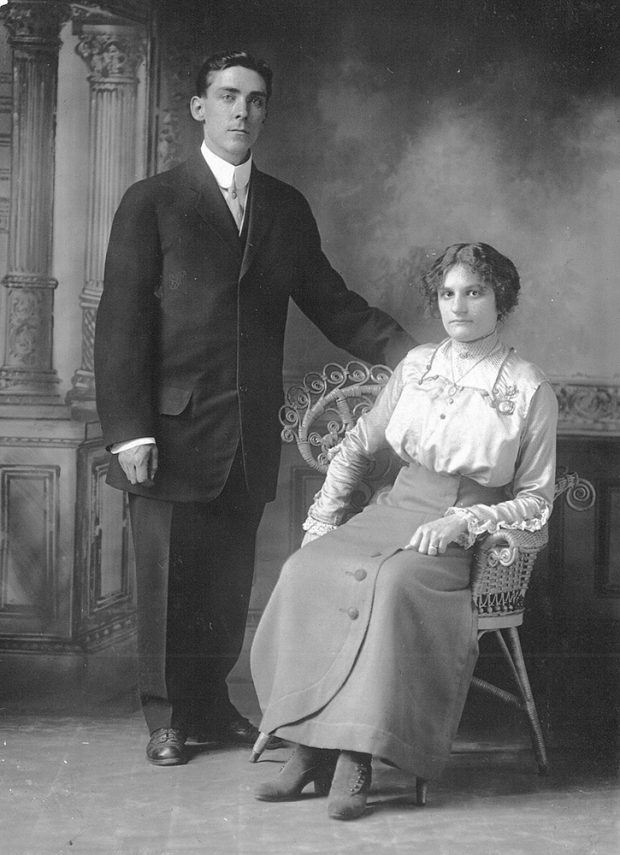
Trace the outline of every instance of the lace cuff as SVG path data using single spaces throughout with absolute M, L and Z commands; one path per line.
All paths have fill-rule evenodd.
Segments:
M 476 539 L 482 535 L 504 529 L 520 530 L 533 532 L 540 531 L 547 522 L 551 513 L 551 506 L 547 502 L 541 512 L 540 516 L 530 518 L 511 523 L 503 520 L 483 519 L 477 516 L 471 508 L 452 507 L 447 509 L 444 516 L 457 515 L 466 521 L 468 530 L 465 534 L 459 536 L 456 543 L 465 548 L 469 548 L 475 543 Z
M 303 530 L 311 533 L 317 536 L 321 536 L 334 530 L 339 527 L 337 525 L 318 521 L 309 515 L 302 525 Z

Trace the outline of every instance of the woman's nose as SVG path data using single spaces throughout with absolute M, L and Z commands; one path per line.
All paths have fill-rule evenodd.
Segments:
M 452 307 L 453 313 L 460 314 L 466 311 L 466 303 L 465 299 L 459 296 L 455 296 L 453 302 Z

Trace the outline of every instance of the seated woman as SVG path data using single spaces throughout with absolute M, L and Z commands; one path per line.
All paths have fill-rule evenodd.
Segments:
M 252 672 L 263 714 L 261 730 L 297 744 L 276 780 L 259 786 L 255 796 L 265 802 L 296 798 L 311 781 L 319 794 L 329 793 L 328 816 L 351 820 L 363 814 L 371 781 L 372 756 L 428 780 L 438 776 L 447 762 L 477 657 L 477 619 L 470 592 L 471 547 L 479 535 L 501 528 L 538 530 L 549 520 L 554 494 L 557 401 L 542 371 L 499 340 L 496 326 L 517 302 L 520 283 L 514 264 L 488 244 L 450 245 L 423 278 L 423 290 L 430 309 L 438 310 L 448 337 L 439 344 L 416 347 L 401 361 L 373 407 L 344 438 L 304 524 L 307 534 L 302 547 L 286 563 L 257 630 L 252 652 Z M 373 454 L 389 445 L 404 463 L 394 484 L 361 513 L 350 518 L 348 500 Z

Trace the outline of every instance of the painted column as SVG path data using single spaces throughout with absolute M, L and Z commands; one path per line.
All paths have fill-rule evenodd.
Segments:
M 85 282 L 80 299 L 82 311 L 82 365 L 74 374 L 68 400 L 75 406 L 88 406 L 94 402 L 94 333 L 96 313 L 102 291 L 105 255 L 113 216 L 123 193 L 136 179 L 136 146 L 140 137 L 137 121 L 137 70 L 145 55 L 146 45 L 141 33 L 131 27 L 107 25 L 83 25 L 77 50 L 89 67 L 90 101 L 89 130 L 90 176 L 87 235 L 86 240 Z
M 25 405 L 62 404 L 57 389 L 58 379 L 53 364 L 53 299 L 57 282 L 51 275 L 54 167 L 54 149 L 60 27 L 71 15 L 68 3 L 39 0 L 13 0 L 3 12 L 3 20 L 10 34 L 9 42 L 13 50 L 13 104 L 11 204 L 8 272 L 2 281 L 6 299 L 5 341 L 3 363 L 0 369 L 0 404 Z

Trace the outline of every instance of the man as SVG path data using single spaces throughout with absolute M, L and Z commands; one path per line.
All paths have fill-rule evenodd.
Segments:
M 244 52 L 214 56 L 202 66 L 190 105 L 193 118 L 204 126 L 202 149 L 180 166 L 132 185 L 125 195 L 114 218 L 106 261 L 104 289 L 97 317 L 95 364 L 98 408 L 107 447 L 112 451 L 107 483 L 128 493 L 136 562 L 140 696 L 149 732 L 147 759 L 160 766 L 185 763 L 187 733 L 205 732 L 212 738 L 251 743 L 258 733 L 229 702 L 226 678 L 241 649 L 252 580 L 255 539 L 264 504 L 274 498 L 280 450 L 278 411 L 282 401 L 283 340 L 289 297 L 332 341 L 360 358 L 394 364 L 414 343 L 398 324 L 348 289 L 322 253 L 317 228 L 306 200 L 293 188 L 257 170 L 250 152 L 266 119 L 272 74 L 269 66 Z

